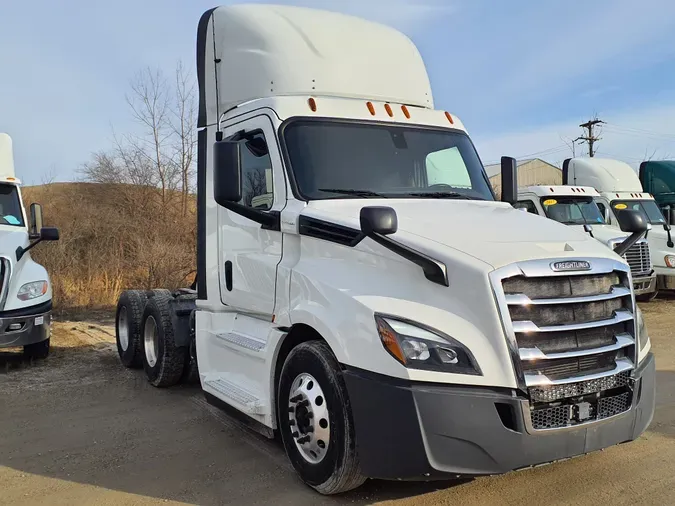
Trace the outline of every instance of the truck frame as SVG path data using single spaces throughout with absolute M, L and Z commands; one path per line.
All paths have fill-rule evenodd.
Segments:
M 637 438 L 653 417 L 655 372 L 649 337 L 630 282 L 630 266 L 597 241 L 558 223 L 514 210 L 517 193 L 515 159 L 502 158 L 503 202 L 497 202 L 482 164 L 462 122 L 451 112 L 436 110 L 424 62 L 412 41 L 389 27 L 336 13 L 286 6 L 240 5 L 214 8 L 202 15 L 197 32 L 197 66 L 199 90 L 197 279 L 189 290 L 126 291 L 119 300 L 117 315 L 118 350 L 125 366 L 142 365 L 151 384 L 163 388 L 189 377 L 197 378 L 208 402 L 239 414 L 267 437 L 279 436 L 292 465 L 303 482 L 322 494 L 336 494 L 360 486 L 367 478 L 426 480 L 495 474 L 576 456 Z M 648 225 L 640 213 L 628 211 L 617 214 L 623 230 L 630 234 L 621 247 L 629 247 L 645 235 Z
M 37 203 L 30 204 L 29 214 L 24 207 L 20 186 L 21 182 L 15 175 L 12 141 L 8 134 L 0 133 L 0 349 L 22 347 L 25 357 L 29 359 L 42 359 L 48 356 L 50 348 L 52 302 L 52 288 L 50 278 L 45 268 L 32 259 L 30 251 L 42 241 L 59 241 L 59 231 L 55 228 L 43 226 L 42 206 Z

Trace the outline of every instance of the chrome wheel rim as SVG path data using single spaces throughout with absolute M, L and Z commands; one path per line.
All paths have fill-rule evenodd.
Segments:
M 313 376 L 305 372 L 296 377 L 291 386 L 288 405 L 290 432 L 295 444 L 303 458 L 308 462 L 314 464 L 321 462 L 327 453 L 330 443 L 330 422 L 327 402 L 321 386 Z
M 153 316 L 149 316 L 146 321 L 144 328 L 144 349 L 147 362 L 150 367 L 154 367 L 157 363 L 158 349 L 158 329 L 156 321 Z
M 128 319 L 127 309 L 124 305 L 120 310 L 118 317 L 118 333 L 120 345 L 123 351 L 127 351 L 129 344 Z

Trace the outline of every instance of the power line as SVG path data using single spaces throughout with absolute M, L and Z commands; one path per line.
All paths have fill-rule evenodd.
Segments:
M 572 142 L 582 141 L 588 144 L 588 151 L 589 157 L 594 157 L 594 144 L 602 138 L 593 135 L 593 128 L 597 125 L 606 123 L 596 117 L 586 122 L 579 125 L 579 126 L 587 131 L 587 135 L 578 137 Z

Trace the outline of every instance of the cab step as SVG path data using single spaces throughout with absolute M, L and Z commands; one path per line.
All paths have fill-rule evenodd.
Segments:
M 205 386 L 215 391 L 237 406 L 244 412 L 250 415 L 266 415 L 266 408 L 265 404 L 258 396 L 251 392 L 222 377 L 218 378 L 208 379 L 204 382 Z

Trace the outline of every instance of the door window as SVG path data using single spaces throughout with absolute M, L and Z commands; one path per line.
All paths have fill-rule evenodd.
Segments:
M 538 214 L 535 204 L 530 200 L 524 200 L 516 203 L 514 206 L 517 209 L 521 209 L 530 213 L 539 215 Z
M 250 134 L 240 141 L 241 147 L 242 182 L 242 199 L 239 203 L 246 206 L 262 210 L 270 210 L 274 202 L 272 175 L 272 166 L 266 139 L 262 131 L 258 131 Z

